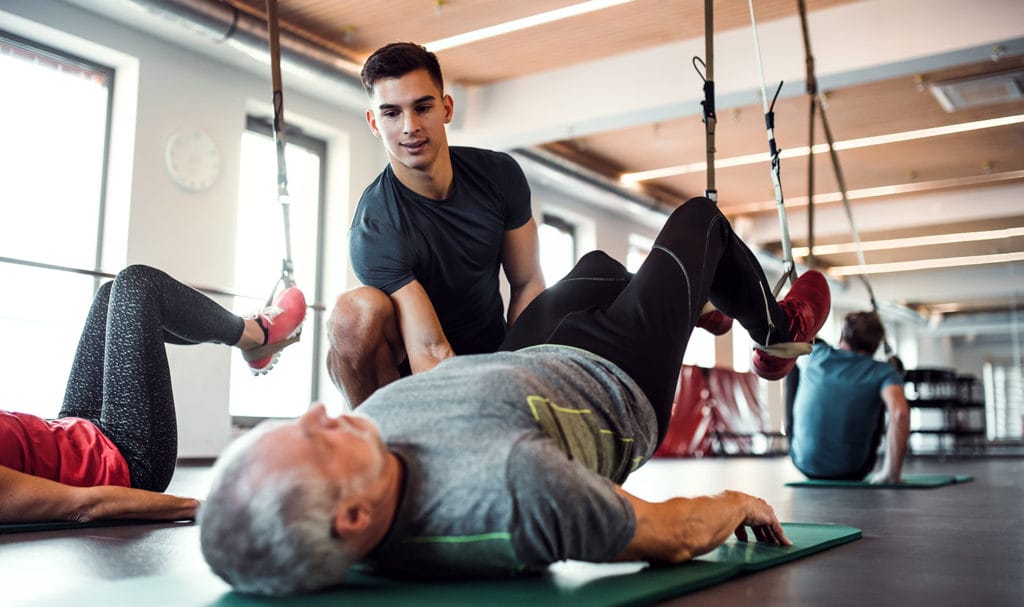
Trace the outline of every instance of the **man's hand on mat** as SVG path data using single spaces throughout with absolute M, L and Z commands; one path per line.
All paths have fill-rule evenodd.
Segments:
M 737 491 L 724 491 L 716 495 L 691 498 L 678 497 L 655 503 L 645 501 L 617 487 L 618 493 L 630 500 L 636 519 L 636 527 L 633 538 L 616 560 L 642 560 L 673 563 L 683 562 L 711 551 L 723 543 L 733 534 L 744 542 L 747 538 L 746 526 L 751 527 L 757 540 L 768 543 L 791 545 L 772 509 L 764 500 Z
M 747 514 L 743 524 L 737 527 L 735 531 L 736 538 L 741 541 L 748 541 L 746 526 L 751 527 L 757 540 L 762 542 L 785 545 L 792 545 L 791 541 L 786 537 L 782 527 L 776 516 L 772 507 L 763 499 L 743 494 L 738 494 L 747 498 Z
M 868 477 L 868 483 L 872 485 L 895 484 L 902 482 L 901 475 L 897 475 L 894 479 L 893 475 L 884 471 L 880 471 L 872 474 Z

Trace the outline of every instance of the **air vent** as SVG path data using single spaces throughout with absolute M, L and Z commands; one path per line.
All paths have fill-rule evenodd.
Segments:
M 1024 69 L 1000 73 L 983 75 L 940 82 L 931 83 L 929 87 L 932 93 L 947 113 L 970 108 L 1024 100 Z

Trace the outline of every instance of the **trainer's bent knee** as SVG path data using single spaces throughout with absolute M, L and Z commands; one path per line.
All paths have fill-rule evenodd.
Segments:
M 332 347 L 346 345 L 361 341 L 369 334 L 379 334 L 386 322 L 394 322 L 395 314 L 391 299 L 381 290 L 371 287 L 363 286 L 343 293 L 337 299 L 328 321 L 329 332 L 331 337 Z

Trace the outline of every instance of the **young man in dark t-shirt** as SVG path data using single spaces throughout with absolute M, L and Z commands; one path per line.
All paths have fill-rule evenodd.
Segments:
M 531 213 L 529 188 L 521 169 L 508 154 L 469 148 L 448 148 L 445 126 L 453 117 L 453 99 L 444 92 L 442 72 L 434 54 L 414 43 L 392 43 L 377 50 L 363 65 L 362 80 L 371 104 L 365 115 L 371 131 L 383 142 L 390 164 L 362 194 L 350 230 L 350 254 L 355 274 L 366 285 L 339 296 L 329 321 L 330 349 L 327 363 L 329 374 L 353 407 L 358 405 L 378 388 L 404 375 L 426 371 L 452 355 L 494 352 L 521 311 L 545 286 L 539 263 L 537 228 Z M 510 286 L 510 299 L 506 315 L 499 291 L 498 268 L 502 267 Z

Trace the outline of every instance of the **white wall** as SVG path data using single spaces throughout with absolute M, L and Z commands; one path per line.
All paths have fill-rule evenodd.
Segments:
M 128 263 L 143 263 L 159 267 L 187 283 L 229 289 L 233 287 L 235 220 L 241 139 L 247 113 L 257 109 L 269 115 L 270 83 L 268 66 L 265 78 L 166 42 L 74 6 L 51 0 L 6 0 L 0 7 L 0 28 L 117 68 L 114 87 L 118 96 L 111 153 L 108 230 L 110 244 L 104 254 L 103 271 L 115 272 Z M 286 120 L 327 141 L 329 166 L 325 302 L 330 305 L 335 294 L 355 284 L 348 269 L 346 234 L 354 201 L 387 161 L 379 145 L 370 134 L 360 112 L 289 90 L 285 76 Z M 215 456 L 229 439 L 230 428 L 227 407 L 228 373 L 234 351 L 216 345 L 193 348 L 169 347 L 179 421 L 180 456 Z M 165 141 L 176 129 L 198 127 L 211 135 L 219 147 L 223 168 L 216 184 L 207 193 L 189 193 L 175 186 L 164 171 Z M 280 211 L 274 207 L 267 211 L 267 221 L 280 222 Z M 268 291 L 281 269 L 268 267 Z M 302 389 L 297 397 L 308 398 L 307 389 Z M 54 178 L 59 178 L 60 167 L 53 167 Z

